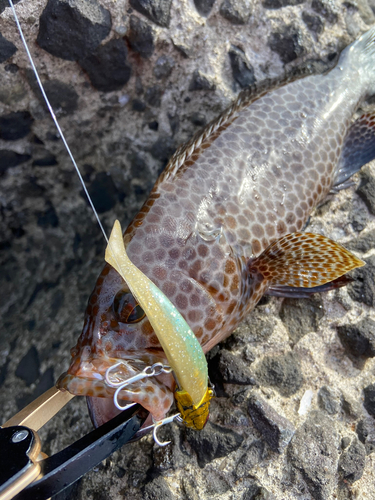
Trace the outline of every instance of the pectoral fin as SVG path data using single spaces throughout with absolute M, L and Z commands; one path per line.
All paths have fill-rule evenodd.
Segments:
M 281 286 L 275 285 L 269 287 L 266 293 L 267 295 L 286 298 L 309 298 L 312 294 L 326 292 L 338 288 L 345 286 L 350 283 L 354 281 L 354 279 L 346 275 L 344 275 L 336 279 L 323 285 L 318 286 L 310 288 L 296 287 L 280 285 Z
M 335 288 L 333 282 L 353 269 L 360 267 L 366 264 L 340 245 L 321 235 L 309 233 L 291 233 L 279 239 L 273 243 L 257 258 L 248 262 L 249 273 L 260 273 L 269 284 L 269 290 L 281 291 L 287 287 L 309 289 L 330 284 L 331 288 Z M 302 292 L 296 289 L 295 293 Z

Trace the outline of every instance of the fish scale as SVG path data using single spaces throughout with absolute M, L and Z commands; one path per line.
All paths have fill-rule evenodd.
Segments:
M 248 90 L 220 117 L 175 153 L 141 210 L 123 235 L 128 257 L 166 295 L 182 314 L 206 352 L 230 334 L 267 291 L 290 294 L 292 287 L 315 286 L 321 289 L 342 285 L 346 282 L 337 278 L 363 263 L 340 247 L 334 251 L 315 235 L 309 235 L 310 246 L 298 266 L 293 258 L 301 249 L 301 231 L 313 209 L 363 164 L 375 157 L 373 117 L 352 125 L 353 115 L 364 97 L 375 92 L 375 32 L 374 28 L 342 52 L 337 66 L 329 74 L 312 76 L 253 93 Z M 110 397 L 113 392 L 99 379 L 104 367 L 121 359 L 131 374 L 147 365 L 166 359 L 147 317 L 134 324 L 125 324 L 119 321 L 113 306 L 115 296 L 130 292 L 114 270 L 105 265 L 89 302 L 82 334 L 72 352 L 73 362 L 67 374 L 60 379 L 59 385 L 76 394 Z M 169 374 L 131 390 L 125 389 L 121 397 L 142 403 L 157 419 L 162 418 L 173 402 L 174 380 Z M 271 278 L 281 273 L 267 261 L 268 276 L 261 275 L 266 260 L 276 258 L 265 250 L 274 242 L 280 243 L 278 248 L 286 254 L 276 264 L 290 267 L 296 278 L 278 283 Z M 329 263 L 339 255 L 339 263 L 325 268 L 317 280 L 304 279 L 304 263 L 311 270 L 320 258 Z M 290 240 L 284 236 L 297 233 L 295 247 L 290 250 Z M 354 169 L 348 162 L 354 152 L 358 163 Z M 316 241 L 320 251 L 313 251 Z

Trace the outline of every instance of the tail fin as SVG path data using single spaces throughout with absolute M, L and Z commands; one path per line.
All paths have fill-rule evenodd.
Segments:
M 340 65 L 344 61 L 350 65 L 353 64 L 355 67 L 360 68 L 360 75 L 368 80 L 366 86 L 368 90 L 368 95 L 375 94 L 375 27 L 373 27 L 362 35 L 362 36 L 350 45 L 343 51 L 338 64 Z

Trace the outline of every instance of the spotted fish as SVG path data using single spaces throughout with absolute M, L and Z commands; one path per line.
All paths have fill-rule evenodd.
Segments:
M 346 186 L 351 175 L 375 157 L 375 115 L 364 115 L 353 122 L 354 115 L 363 99 L 375 93 L 375 27 L 343 50 L 336 67 L 327 74 L 310 76 L 268 89 L 245 90 L 231 107 L 175 153 L 154 187 L 148 199 L 124 234 L 124 242 L 129 258 L 170 300 L 181 313 L 198 339 L 205 353 L 228 336 L 266 293 L 282 296 L 304 296 L 309 293 L 331 289 L 347 282 L 346 273 L 364 263 L 338 245 L 322 236 L 302 232 L 312 210 L 330 193 Z M 93 421 L 98 425 L 114 415 L 113 390 L 106 384 L 104 373 L 121 359 L 123 372 L 130 378 L 157 361 L 165 363 L 166 357 L 148 319 L 124 282 L 114 269 L 106 265 L 100 275 L 88 304 L 82 333 L 72 352 L 72 362 L 68 372 L 59 379 L 58 386 L 78 395 L 88 395 Z M 150 411 L 155 419 L 162 419 L 173 405 L 175 382 L 170 373 L 129 385 L 121 391 L 121 399 L 138 402 Z

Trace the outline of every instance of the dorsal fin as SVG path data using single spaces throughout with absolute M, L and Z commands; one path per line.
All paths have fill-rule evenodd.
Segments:
M 281 87 L 306 75 L 302 73 L 274 78 L 269 78 L 242 90 L 233 103 L 224 111 L 201 130 L 196 133 L 188 142 L 178 147 L 168 163 L 165 169 L 159 178 L 157 184 L 161 182 L 177 175 L 180 168 L 207 139 L 208 141 L 214 133 L 219 132 L 221 127 L 226 128 L 236 117 L 241 110 L 260 98 L 267 93 Z

